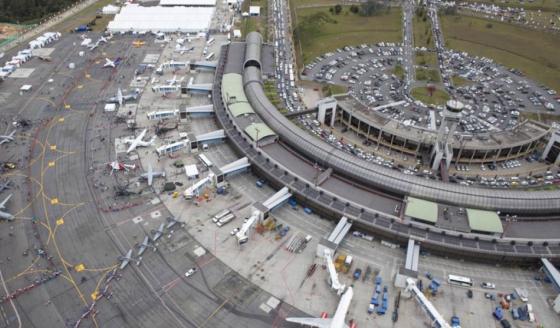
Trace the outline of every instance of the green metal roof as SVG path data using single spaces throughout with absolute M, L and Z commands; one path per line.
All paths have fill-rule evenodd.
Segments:
M 412 197 L 407 197 L 407 205 L 405 211 L 405 216 L 409 216 L 418 220 L 424 221 L 435 224 L 438 218 L 438 207 L 437 203 L 432 202 Z
M 503 233 L 503 227 L 500 219 L 496 212 L 479 210 L 473 209 L 467 209 L 467 215 L 470 228 L 474 231 L 494 233 Z
M 252 123 L 245 128 L 245 131 L 254 142 L 257 138 L 258 135 L 258 141 L 270 136 L 274 136 L 276 135 L 266 124 L 262 123 Z
M 222 85 L 222 94 L 223 100 L 227 107 L 230 111 L 233 116 L 236 117 L 247 114 L 253 114 L 254 111 L 247 99 L 245 93 L 243 89 L 243 85 L 242 76 L 239 74 L 233 73 L 223 74 Z

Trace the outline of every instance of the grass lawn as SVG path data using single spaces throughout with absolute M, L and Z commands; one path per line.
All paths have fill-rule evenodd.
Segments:
M 529 77 L 554 89 L 560 91 L 560 35 L 549 33 L 545 33 L 513 25 L 467 16 L 457 15 L 453 16 L 441 16 L 441 22 L 447 46 L 454 49 L 467 52 L 475 56 L 486 56 L 507 67 L 519 69 Z M 486 27 L 488 23 L 492 24 L 491 28 Z
M 435 52 L 417 52 L 415 57 L 416 65 L 425 66 L 436 68 L 438 67 L 437 62 L 437 56 Z
M 413 98 L 422 102 L 427 105 L 431 104 L 436 105 L 444 105 L 450 98 L 448 94 L 444 91 L 440 89 L 435 90 L 432 96 L 429 96 L 428 91 L 426 87 L 418 87 L 411 90 L 411 94 Z
M 420 67 L 416 69 L 416 80 L 421 81 L 425 81 L 437 83 L 441 81 L 440 74 L 439 76 L 439 71 L 436 69 L 426 69 Z
M 113 0 L 100 0 L 76 14 L 71 16 L 57 24 L 53 28 L 49 29 L 53 31 L 58 31 L 62 33 L 66 33 L 80 25 L 85 25 L 92 21 L 96 16 L 96 11 L 109 4 L 113 3 Z M 94 31 L 102 31 L 106 29 L 108 22 L 113 19 L 113 15 L 102 15 L 103 17 L 96 20 L 96 26 L 91 26 Z
M 276 87 L 274 81 L 270 80 L 268 80 L 264 82 L 264 90 L 267 97 L 274 106 L 280 110 L 283 108 L 283 104 Z
M 241 20 L 240 28 L 244 38 L 249 32 L 258 31 L 262 35 L 265 40 L 268 39 L 268 28 L 267 24 L 268 2 L 267 0 L 252 0 L 248 1 L 244 1 L 242 7 L 242 11 L 247 12 L 249 11 L 249 6 L 261 6 L 261 16 L 243 17 Z
M 329 84 L 325 84 L 322 89 L 324 95 L 329 96 L 337 94 L 343 94 L 347 92 L 348 91 L 347 87 L 341 85 Z
M 434 49 L 434 40 L 432 36 L 431 23 L 430 19 L 424 11 L 420 17 L 417 13 L 414 13 L 413 24 L 414 46 L 419 47 L 425 47 L 429 49 Z
M 405 73 L 403 67 L 399 64 L 397 64 L 394 68 L 392 72 L 395 76 L 397 76 L 400 80 L 404 80 L 404 77 Z
M 296 48 L 298 55 L 298 65 L 303 67 L 301 58 L 305 64 L 309 63 L 315 58 L 320 55 L 348 45 L 359 45 L 365 43 L 371 44 L 383 41 L 392 42 L 401 42 L 401 10 L 398 8 L 391 8 L 389 12 L 385 12 L 379 15 L 370 17 L 365 17 L 350 13 L 349 6 L 344 6 L 342 13 L 338 15 L 329 14 L 328 7 L 296 9 L 297 17 L 294 26 L 297 26 L 298 22 L 304 21 L 309 17 L 320 12 L 326 13 L 329 17 L 329 21 L 324 23 L 321 27 L 312 33 L 307 33 L 300 40 L 296 40 Z
M 455 75 L 451 77 L 453 84 L 456 87 L 460 87 L 462 86 L 471 84 L 472 82 L 460 76 Z

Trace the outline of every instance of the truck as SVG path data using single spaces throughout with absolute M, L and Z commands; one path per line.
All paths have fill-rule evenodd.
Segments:
M 354 280 L 358 280 L 361 276 L 362 272 L 362 269 L 358 268 L 356 268 L 353 275 Z
M 80 25 L 74 29 L 73 32 L 74 32 L 78 33 L 91 31 L 91 28 L 89 26 L 85 25 Z

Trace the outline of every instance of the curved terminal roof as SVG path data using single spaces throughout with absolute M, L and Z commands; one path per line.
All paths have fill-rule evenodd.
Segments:
M 312 160 L 324 166 L 331 167 L 335 172 L 352 179 L 383 190 L 397 194 L 403 194 L 421 198 L 460 206 L 509 212 L 537 214 L 542 213 L 556 213 L 560 206 L 560 190 L 550 191 L 540 191 L 500 190 L 474 187 L 448 183 L 408 175 L 362 160 L 335 147 L 318 138 L 310 137 L 308 133 L 291 122 L 269 101 L 264 92 L 261 80 L 260 69 L 245 69 L 243 78 L 245 83 L 245 93 L 254 110 L 272 130 L 276 132 L 283 141 Z M 250 58 L 246 53 L 246 59 Z
M 222 95 L 224 103 L 230 111 L 235 118 L 241 115 L 253 114 L 254 112 L 245 95 L 243 88 L 242 77 L 240 74 L 232 73 L 227 73 L 229 74 L 224 74 L 222 82 Z

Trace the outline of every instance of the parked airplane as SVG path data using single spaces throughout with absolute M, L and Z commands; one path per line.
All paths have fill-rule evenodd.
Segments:
M 11 181 L 9 180 L 4 181 L 6 182 L 0 182 L 0 193 L 11 188 Z
M 155 171 L 154 173 L 153 168 L 151 164 L 148 167 L 148 172 L 141 174 L 140 178 L 144 180 L 147 180 L 148 184 L 148 186 L 151 186 L 154 178 L 163 177 L 165 177 L 166 174 L 165 171 Z
M 118 57 L 113 61 L 108 58 L 105 58 L 106 61 L 104 65 L 103 66 L 104 68 L 107 67 L 115 68 L 121 63 L 122 59 L 121 57 Z
M 14 133 L 15 135 L 16 130 L 14 130 L 8 135 L 0 135 L 0 145 L 2 144 L 11 142 L 15 140 Z
M 149 141 L 143 141 L 143 139 L 147 132 L 147 129 L 145 129 L 135 138 L 128 138 L 124 140 L 125 143 L 130 145 L 126 152 L 127 154 L 133 151 L 138 147 L 147 147 L 153 145 L 157 136 L 154 135 Z
M 121 256 L 118 258 L 121 262 L 119 269 L 122 270 L 131 262 L 129 261 L 136 261 L 136 265 L 140 265 L 140 260 L 142 259 L 137 259 L 132 257 L 132 249 L 130 249 L 125 256 Z
M 170 229 L 177 224 L 181 222 L 177 220 L 173 217 L 168 217 L 167 219 L 168 223 L 166 227 L 166 229 Z
M 149 236 L 145 236 L 145 237 L 143 241 L 139 246 L 138 256 L 142 256 L 142 255 L 148 247 L 149 248 L 153 248 L 154 251 L 156 251 L 156 247 L 151 244 Z
M 172 79 L 168 80 L 166 80 L 166 82 L 167 84 L 172 86 L 182 82 L 185 78 L 185 77 L 180 78 L 182 79 L 177 80 L 176 77 L 178 76 L 174 75 Z
M 342 296 L 339 303 L 335 313 L 332 319 L 324 318 L 286 318 L 286 321 L 296 323 L 307 326 L 321 328 L 344 328 L 348 327 L 345 323 L 345 317 L 351 302 L 353 295 L 353 287 L 348 287 L 346 291 Z M 357 327 L 353 323 L 349 328 Z
M 87 46 L 90 50 L 91 51 L 92 51 L 98 47 L 101 43 L 106 43 L 107 41 L 107 39 L 102 36 L 93 44 L 91 44 Z
M 136 100 L 139 94 L 139 90 L 134 90 L 134 92 L 127 94 L 123 94 L 122 89 L 118 88 L 116 96 L 108 98 L 106 101 L 108 103 L 118 103 L 121 107 L 126 101 L 135 100 Z
M 151 232 L 155 235 L 152 238 L 152 239 L 154 243 L 160 238 L 163 236 L 165 226 L 164 222 L 163 224 L 162 222 L 157 231 L 153 231 Z
M 107 165 L 111 170 L 111 174 L 115 171 L 122 171 L 124 170 L 129 171 L 127 170 L 132 169 L 134 170 L 136 166 L 133 164 L 131 165 L 122 163 L 117 161 L 113 161 L 113 162 L 106 163 Z
M 146 41 L 137 40 L 133 41 L 132 45 L 137 48 L 142 46 L 146 43 L 144 42 Z
M 8 212 L 2 211 L 6 209 L 6 205 L 12 196 L 12 194 L 9 194 L 0 204 L 0 219 L 11 221 L 14 219 L 14 216 Z
M 190 52 L 194 50 L 194 47 L 190 47 L 176 46 L 176 49 L 175 47 L 174 52 L 177 52 L 181 54 L 181 55 L 187 52 Z

